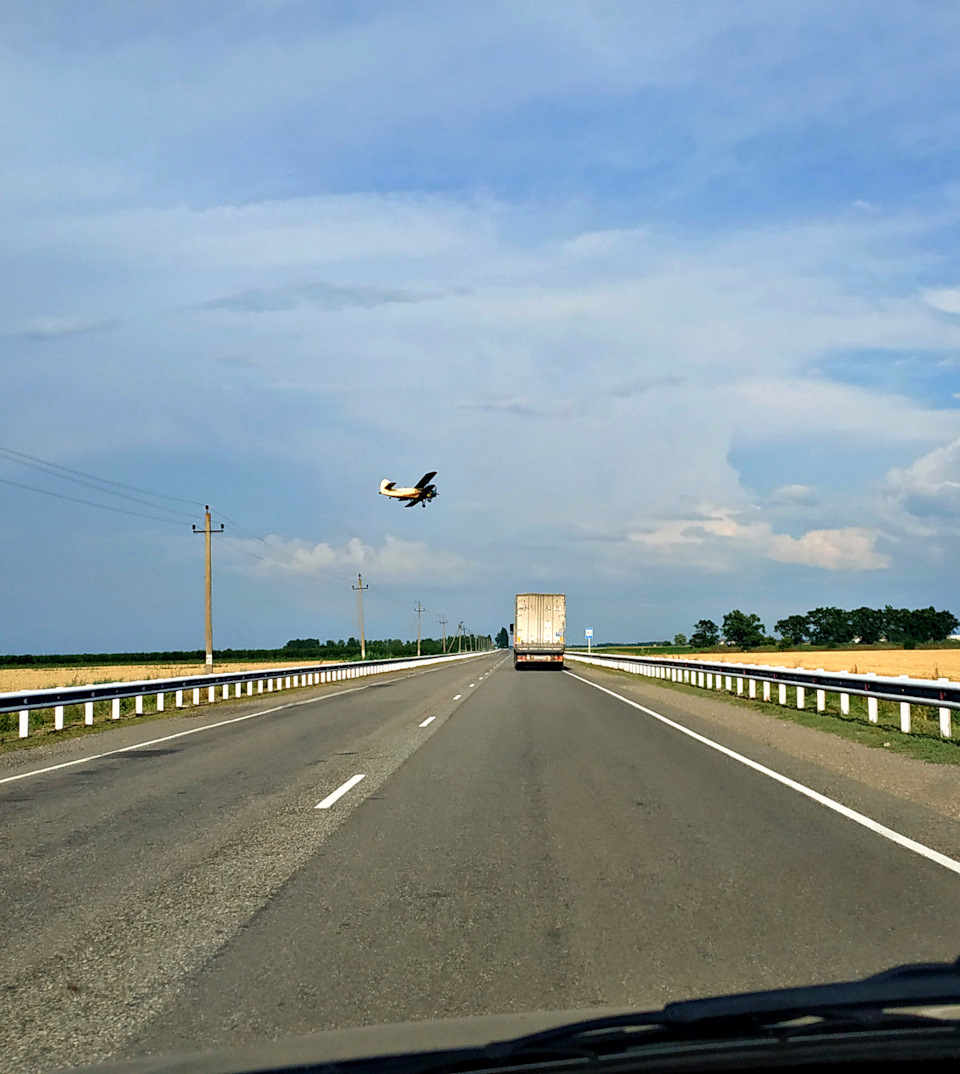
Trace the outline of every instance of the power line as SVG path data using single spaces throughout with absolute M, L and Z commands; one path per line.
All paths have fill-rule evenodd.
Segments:
M 99 503 L 17 482 L 4 478 L 0 478 L 0 483 L 32 491 L 53 497 L 87 505 L 114 512 L 180 525 L 179 520 L 167 517 L 150 515 L 140 512 Z
M 132 500 L 154 508 L 189 517 L 193 515 L 134 497 L 114 489 L 124 489 L 130 492 L 137 492 L 155 499 L 169 500 L 196 506 L 204 506 L 200 502 L 160 493 L 107 479 L 45 460 L 0 446 L 0 458 L 12 463 L 31 468 L 55 477 L 89 487 L 106 494 Z

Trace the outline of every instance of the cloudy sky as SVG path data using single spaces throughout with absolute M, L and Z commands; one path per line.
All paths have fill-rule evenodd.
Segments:
M 598 638 L 633 640 L 667 636 L 737 606 L 772 622 L 820 604 L 960 607 L 960 5 L 950 2 L 610 2 L 265 0 L 10 2 L 0 11 L 0 446 L 117 483 L 126 500 L 3 457 L 0 470 L 0 652 L 201 647 L 203 638 L 202 540 L 190 532 L 207 502 L 227 528 L 215 547 L 215 644 L 240 647 L 356 634 L 353 581 L 363 571 L 369 636 L 412 636 L 421 600 L 426 633 L 439 633 L 438 616 L 486 634 L 509 622 L 516 590 L 566 591 L 571 641 L 592 625 Z M 435 468 L 441 496 L 425 511 L 377 496 L 380 478 L 409 483 Z

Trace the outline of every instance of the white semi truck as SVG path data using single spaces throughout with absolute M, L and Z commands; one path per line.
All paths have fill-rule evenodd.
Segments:
M 565 594 L 524 593 L 517 594 L 514 633 L 514 667 L 518 669 L 526 667 L 543 666 L 563 670 L 565 626 Z

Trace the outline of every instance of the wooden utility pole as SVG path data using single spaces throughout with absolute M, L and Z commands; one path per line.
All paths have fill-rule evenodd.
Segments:
M 418 617 L 417 635 L 417 657 L 419 658 L 421 654 L 421 613 L 425 610 L 418 601 L 414 609 L 417 613 Z
M 369 585 L 362 584 L 362 576 L 358 572 L 358 584 L 351 587 L 357 592 L 358 606 L 358 617 L 361 647 L 361 660 L 365 660 L 365 643 L 362 594 L 364 590 L 369 589 Z
M 223 523 L 218 530 L 211 529 L 211 517 L 209 505 L 205 505 L 205 521 L 203 529 L 199 529 L 194 523 L 193 528 L 193 533 L 203 533 L 205 537 L 205 663 L 207 667 L 213 667 L 212 618 L 212 544 L 211 537 L 213 533 L 224 533 Z
M 445 628 L 447 620 L 444 616 L 438 617 L 438 621 L 442 626 L 443 635 L 442 646 L 442 652 L 445 653 L 446 651 L 445 632 Z

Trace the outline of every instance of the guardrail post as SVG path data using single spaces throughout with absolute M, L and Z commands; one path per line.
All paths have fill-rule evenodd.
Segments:
M 29 710 L 20 710 L 19 715 L 19 738 L 27 738 L 29 734 Z
M 112 701 L 112 719 L 116 720 L 120 719 L 120 698 L 113 698 Z
M 290 688 L 291 684 L 291 680 L 289 676 L 286 676 L 285 679 L 284 688 Z
M 797 709 L 805 709 L 805 688 L 802 686 L 796 686 L 796 705 Z
M 744 680 L 742 676 L 737 676 L 736 681 L 736 691 L 739 697 L 743 694 L 744 690 Z
M 253 695 L 253 680 L 248 680 L 246 684 L 246 693 L 248 697 Z
M 200 704 L 200 688 L 194 688 L 193 693 L 193 703 L 196 707 Z
M 60 705 L 54 707 L 54 726 L 55 730 L 62 730 L 64 725 L 64 706 Z
M 230 692 L 230 684 L 223 684 L 222 689 L 222 699 L 225 700 L 229 698 Z
M 878 699 L 875 697 L 868 697 L 867 699 L 868 715 L 869 722 L 876 724 L 878 721 Z
M 771 700 L 771 684 L 769 680 L 765 680 L 763 683 L 763 688 L 762 692 L 763 696 L 763 701 L 768 702 Z
M 757 681 L 751 677 L 748 681 L 748 694 L 749 698 L 754 699 L 756 698 L 756 693 Z
M 939 724 L 941 737 L 950 738 L 952 734 L 951 721 L 951 708 L 939 707 Z M 947 678 L 939 678 L 937 682 L 947 683 L 951 681 Z
M 849 693 L 840 692 L 840 710 L 843 715 L 849 715 L 850 707 L 850 697 Z
M 165 696 L 163 692 L 158 692 L 156 696 L 156 712 L 163 712 L 165 707 Z
M 260 694 L 264 692 L 264 680 L 258 680 L 257 685 L 257 693 Z
M 266 680 L 266 686 L 267 692 L 272 692 L 274 688 L 274 683 L 273 678 Z
M 93 701 L 88 701 L 84 703 L 84 720 L 86 726 L 93 726 Z
M 826 705 L 826 690 L 817 688 L 816 693 L 816 708 L 818 712 L 824 712 Z
M 733 684 L 732 677 L 728 675 L 724 677 L 724 687 L 727 692 L 732 692 L 733 688 Z
M 215 686 L 212 685 L 208 687 L 208 703 L 214 702 L 215 698 Z
M 183 693 L 184 693 L 182 689 L 177 689 L 175 696 L 175 706 L 179 708 L 183 707 L 184 703 L 183 698 Z
M 137 695 L 135 699 L 135 715 L 143 715 L 143 695 Z
M 780 706 L 786 705 L 786 696 L 787 688 L 785 683 L 778 683 L 778 698 Z
M 713 672 L 706 672 L 706 689 L 713 689 Z
M 900 730 L 904 733 L 911 733 L 911 706 L 909 702 L 900 702 Z

